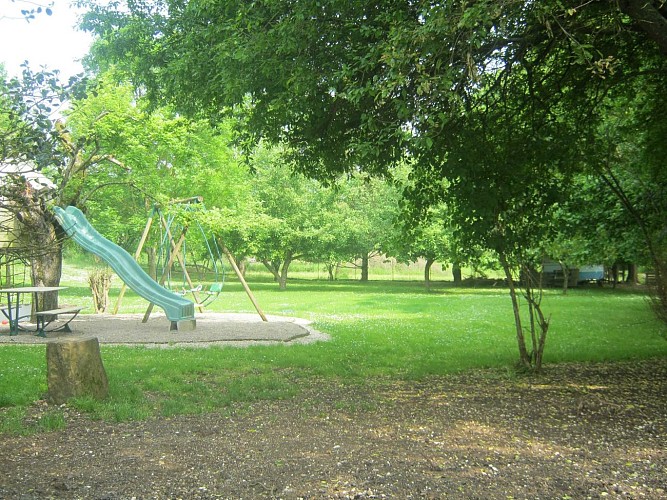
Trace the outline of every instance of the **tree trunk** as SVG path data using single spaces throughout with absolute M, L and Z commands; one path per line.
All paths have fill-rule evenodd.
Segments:
M 293 259 L 293 254 L 287 251 L 283 261 L 276 259 L 272 261 L 264 260 L 262 262 L 267 269 L 273 274 L 274 281 L 278 283 L 280 289 L 286 289 L 287 281 L 288 269 Z
M 62 245 L 59 243 L 52 246 L 49 250 L 37 255 L 33 257 L 32 264 L 32 281 L 34 286 L 59 286 L 62 270 Z M 58 292 L 42 293 L 42 303 L 35 306 L 42 310 L 58 309 Z
M 88 277 L 96 313 L 100 314 L 106 312 L 109 302 L 109 292 L 112 274 L 108 270 L 102 269 L 97 269 L 90 273 Z
M 626 279 L 626 283 L 633 285 L 635 285 L 639 283 L 638 271 L 638 267 L 636 264 L 632 263 L 628 263 L 628 273 Z
M 614 263 L 611 269 L 613 287 L 614 289 L 618 283 L 619 269 L 619 267 L 618 262 L 614 262 Z
M 334 275 L 334 271 L 336 268 L 337 264 L 331 263 L 327 263 L 326 266 L 328 277 L 328 281 L 334 281 L 335 277 Z
M 667 57 L 667 20 L 661 10 L 664 5 L 660 2 L 654 2 L 646 0 L 621 0 L 619 3 L 621 10 L 633 20 L 635 25 L 644 31 L 650 39 L 654 41 L 663 55 Z
M 549 325 L 550 320 L 545 318 L 542 312 L 540 304 L 539 304 L 534 308 L 538 315 L 538 324 L 540 328 L 540 332 L 539 341 L 535 351 L 535 370 L 540 371 L 542 365 L 543 357 Z
M 559 261 L 563 275 L 563 280 L 562 291 L 564 295 L 566 295 L 568 290 L 569 283 L 570 271 L 569 267 L 563 261 Z
M 71 339 L 49 342 L 46 347 L 48 392 L 46 399 L 53 404 L 61 404 L 74 397 L 89 396 L 97 400 L 104 400 L 108 394 L 108 381 L 101 357 L 98 338 L 88 338 L 86 339 Z
M 238 260 L 237 266 L 242 276 L 245 277 L 247 268 L 247 260 L 246 258 L 242 258 Z
M 62 272 L 62 240 L 63 234 L 52 213 L 47 209 L 42 201 L 35 197 L 29 196 L 31 192 L 28 187 L 23 209 L 16 216 L 22 224 L 21 238 L 31 261 L 31 281 L 34 286 L 59 286 Z M 34 305 L 41 310 L 57 309 L 58 305 L 58 292 L 42 293 L 42 303 Z
M 275 282 L 279 282 L 280 280 L 280 264 L 274 261 L 262 260 L 263 265 L 270 271 L 272 275 Z
M 455 262 L 452 266 L 452 272 L 453 276 L 454 284 L 459 285 L 463 284 L 462 283 L 462 270 L 459 264 Z
M 282 290 L 286 289 L 287 283 L 288 269 L 290 265 L 292 260 L 291 255 L 288 255 L 283 262 L 280 273 L 279 280 L 279 288 Z
M 428 258 L 427 257 L 424 272 L 424 278 L 425 284 L 427 289 L 430 289 L 430 283 L 431 269 L 434 262 L 435 262 L 434 259 Z
M 524 289 L 524 297 L 527 303 L 529 311 L 531 340 L 532 351 L 529 356 L 534 371 L 539 371 L 541 368 L 549 325 L 549 319 L 546 319 L 541 309 L 542 291 L 541 277 L 537 282 L 534 278 L 540 276 L 531 268 L 524 266 L 523 272 L 526 277 Z
M 361 272 L 361 281 L 364 282 L 368 282 L 369 280 L 369 258 L 368 254 L 364 254 L 362 257 Z
M 519 362 L 525 368 L 531 368 L 531 360 L 527 350 L 524 336 L 518 299 L 512 273 L 509 265 L 505 257 L 500 253 L 499 258 L 508 283 L 515 321 L 516 335 L 520 357 Z
M 286 289 L 287 283 L 287 273 L 281 271 L 278 282 L 279 284 L 279 288 L 282 290 Z

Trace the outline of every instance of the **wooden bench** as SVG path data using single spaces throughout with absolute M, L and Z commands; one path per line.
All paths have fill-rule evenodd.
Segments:
M 69 324 L 78 314 L 84 307 L 70 306 L 60 308 L 36 312 L 35 316 L 37 324 L 36 330 L 38 336 L 45 337 L 45 331 L 58 331 L 71 332 Z M 59 315 L 65 315 L 70 317 L 63 324 L 50 330 L 46 329 L 50 324 L 57 320 Z

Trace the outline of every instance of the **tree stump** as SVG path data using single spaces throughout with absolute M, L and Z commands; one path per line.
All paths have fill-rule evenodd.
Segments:
M 101 357 L 98 339 L 94 337 L 85 339 L 66 339 L 47 343 L 47 373 L 48 387 L 47 402 L 55 404 L 61 404 L 73 397 L 88 395 L 98 400 L 104 399 L 108 394 L 108 381 Z

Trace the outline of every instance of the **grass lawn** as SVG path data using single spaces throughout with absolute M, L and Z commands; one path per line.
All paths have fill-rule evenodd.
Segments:
M 235 402 L 249 402 L 259 399 L 289 398 L 307 384 L 372 384 L 375 379 L 424 379 L 469 369 L 500 368 L 509 376 L 518 357 L 508 292 L 500 288 L 456 288 L 442 282 L 428 291 L 417 281 L 374 281 L 364 284 L 354 281 L 329 282 L 312 280 L 293 280 L 283 292 L 273 283 L 256 279 L 250 285 L 265 313 L 311 319 L 315 328 L 331 335 L 332 341 L 307 345 L 254 346 L 249 348 L 165 349 L 102 346 L 102 353 L 110 384 L 110 399 L 102 403 L 82 398 L 69 404 L 98 418 L 124 420 L 160 415 L 220 411 Z M 571 289 L 565 296 L 559 290 L 547 291 L 543 310 L 552 317 L 545 355 L 545 363 L 613 361 L 667 356 L 665 329 L 653 316 L 645 298 L 638 290 L 602 288 Z M 20 422 L 26 408 L 46 393 L 45 346 L 1 346 L 0 351 L 0 432 L 33 432 Z M 225 288 L 210 310 L 220 312 L 254 312 L 251 304 L 238 282 L 228 278 Z M 92 311 L 90 291 L 72 271 L 62 283 L 70 287 L 63 293 L 62 302 L 80 304 Z M 145 301 L 128 291 L 119 312 L 144 312 Z M 63 423 L 58 407 L 37 428 L 56 428 Z M 114 304 L 120 284 L 116 278 L 111 295 Z

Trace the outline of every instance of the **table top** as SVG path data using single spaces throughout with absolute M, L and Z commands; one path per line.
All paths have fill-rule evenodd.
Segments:
M 0 289 L 0 293 L 42 293 L 63 290 L 67 288 L 62 286 L 35 286 L 37 287 L 30 286 L 21 287 L 9 288 Z

